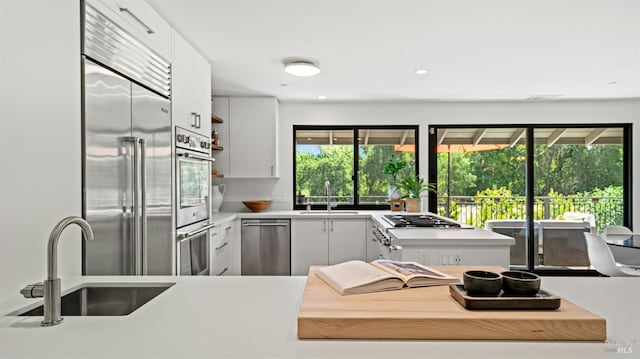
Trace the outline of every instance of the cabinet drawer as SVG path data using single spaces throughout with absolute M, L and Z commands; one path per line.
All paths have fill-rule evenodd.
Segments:
M 146 1 L 138 0 L 89 0 L 88 2 L 95 7 L 101 12 L 140 41 L 169 61 L 171 61 L 171 27 Z
M 232 261 L 231 246 L 231 241 L 222 241 L 222 243 L 212 244 L 211 253 L 212 253 L 211 260 L 211 275 L 217 276 L 222 275 L 226 275 L 230 274 Z

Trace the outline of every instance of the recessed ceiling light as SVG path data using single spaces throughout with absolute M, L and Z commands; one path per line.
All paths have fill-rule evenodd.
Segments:
M 299 60 L 300 61 L 293 61 L 285 63 L 284 70 L 288 73 L 295 76 L 302 77 L 307 77 L 317 75 L 321 70 L 317 65 L 312 62 Z
M 610 85 L 614 85 L 619 83 L 616 81 L 612 81 L 607 83 Z
M 281 87 L 285 87 L 289 85 L 286 83 L 281 83 L 280 85 Z
M 428 73 L 429 72 L 425 69 L 419 69 L 415 70 L 415 72 L 417 75 L 424 75 Z
M 316 99 L 321 100 L 326 100 L 326 96 L 322 95 L 320 95 L 316 97 L 318 98 Z

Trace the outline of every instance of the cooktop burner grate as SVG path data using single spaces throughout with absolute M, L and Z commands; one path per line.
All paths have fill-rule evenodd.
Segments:
M 421 214 L 423 215 L 384 215 L 385 219 L 391 223 L 395 227 L 424 227 L 447 228 L 459 228 L 462 226 L 458 223 L 431 215 Z

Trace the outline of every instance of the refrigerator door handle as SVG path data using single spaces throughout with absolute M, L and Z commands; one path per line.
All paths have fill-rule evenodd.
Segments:
M 139 137 L 138 141 L 140 145 L 140 191 L 141 199 L 140 197 L 141 215 L 141 234 L 139 242 L 140 254 L 140 274 L 145 275 L 148 273 L 148 262 L 147 230 L 147 205 L 146 182 L 146 140 Z
M 140 260 L 140 238 L 141 224 L 140 215 L 141 217 L 140 204 L 141 200 L 140 195 L 140 188 L 139 184 L 140 178 L 140 168 L 138 164 L 140 161 L 140 152 L 138 144 L 140 138 L 134 137 L 128 137 L 124 140 L 133 143 L 132 174 L 132 196 L 133 200 L 132 206 L 133 228 L 133 258 L 133 270 L 135 275 L 141 275 L 141 266 L 142 264 Z

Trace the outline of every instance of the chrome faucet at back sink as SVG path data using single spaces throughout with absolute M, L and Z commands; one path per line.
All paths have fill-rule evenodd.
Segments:
M 49 237 L 47 248 L 47 269 L 48 273 L 47 278 L 44 283 L 38 283 L 27 286 L 21 290 L 21 294 L 26 298 L 31 298 L 44 297 L 44 319 L 41 323 L 42 326 L 53 326 L 59 324 L 63 319 L 61 316 L 61 281 L 57 274 L 57 247 L 60 236 L 66 227 L 72 224 L 76 224 L 80 226 L 84 235 L 87 240 L 93 240 L 94 236 L 93 232 L 89 224 L 83 219 L 79 217 L 71 216 L 63 219 L 54 227 Z

